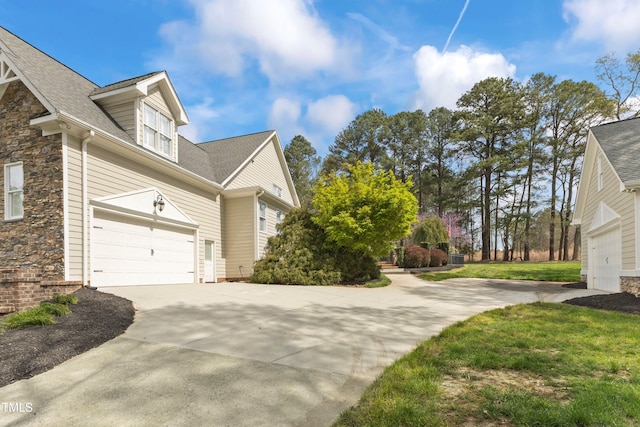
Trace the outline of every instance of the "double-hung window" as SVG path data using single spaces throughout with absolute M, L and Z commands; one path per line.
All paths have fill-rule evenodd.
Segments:
M 273 191 L 272 191 L 274 195 L 281 198 L 282 196 L 282 189 L 278 186 L 275 184 L 273 184 Z
M 144 146 L 164 155 L 170 157 L 172 153 L 172 124 L 171 119 L 154 108 L 147 104 L 144 104 Z
M 23 218 L 23 189 L 24 185 L 23 164 L 19 163 L 6 164 L 4 168 L 5 208 L 5 220 L 15 220 Z
M 259 206 L 259 230 L 262 232 L 266 232 L 266 204 L 260 201 Z

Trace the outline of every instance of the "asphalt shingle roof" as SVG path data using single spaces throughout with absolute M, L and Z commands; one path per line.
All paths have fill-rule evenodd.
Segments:
M 204 178 L 214 182 L 219 182 L 216 178 L 216 174 L 212 166 L 208 153 L 196 144 L 194 144 L 179 134 L 178 141 L 178 165 Z
M 90 95 L 96 95 L 107 92 L 127 87 L 132 86 L 139 82 L 161 73 L 161 71 L 156 71 L 140 76 L 124 80 L 119 82 L 113 83 L 103 87 L 96 88 Z
M 196 145 L 209 153 L 211 163 L 217 178 L 217 182 L 221 183 L 225 181 L 245 160 L 249 158 L 253 152 L 275 132 L 272 130 L 247 135 L 217 140 L 198 144 Z
M 89 96 L 99 86 L 49 56 L 0 26 L 0 41 L 10 50 L 6 53 L 25 77 L 56 110 L 65 112 L 85 122 L 93 125 L 125 141 L 133 143 L 131 137 L 106 114 Z
M 55 110 L 64 112 L 133 145 L 138 145 L 90 96 L 130 86 L 158 74 L 154 72 L 101 87 L 41 51 L 0 26 L 0 48 L 6 47 L 5 51 L 24 76 L 40 93 Z M 194 144 L 182 136 L 178 137 L 178 165 L 185 169 L 213 182 L 223 183 L 274 131 L 266 131 L 258 133 L 208 142 L 200 144 Z
M 602 149 L 618 175 L 623 182 L 640 181 L 640 118 L 633 118 L 616 122 L 605 124 L 591 128 L 591 131 L 598 141 Z

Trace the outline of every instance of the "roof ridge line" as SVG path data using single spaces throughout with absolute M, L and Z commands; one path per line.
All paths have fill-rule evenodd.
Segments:
M 3 26 L 0 26 L 0 28 L 6 31 L 10 34 L 29 46 L 47 57 L 52 60 L 66 68 L 70 71 L 76 74 L 97 87 L 101 87 L 99 85 L 82 74 L 56 59 L 51 56 L 14 33 Z M 15 56 L 19 56 L 16 54 L 11 49 L 11 53 Z
M 270 134 L 276 131 L 272 129 L 269 130 L 261 131 L 245 134 L 230 137 L 215 139 L 216 140 L 204 141 L 199 143 L 195 143 L 195 145 L 205 144 L 228 140 L 245 137 L 257 135 L 265 133 L 269 133 Z

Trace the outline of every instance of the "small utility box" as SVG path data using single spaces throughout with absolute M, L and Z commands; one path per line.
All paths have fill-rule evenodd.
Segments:
M 449 257 L 449 264 L 452 265 L 464 265 L 464 255 L 462 254 L 450 254 Z

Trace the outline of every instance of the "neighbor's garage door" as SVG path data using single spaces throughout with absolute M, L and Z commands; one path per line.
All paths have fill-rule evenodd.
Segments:
M 592 251 L 593 257 L 589 262 L 594 262 L 593 267 L 593 282 L 594 288 L 614 292 L 620 292 L 620 287 L 619 278 L 622 265 L 621 250 L 621 236 L 620 229 L 617 228 L 592 238 Z
M 102 212 L 96 212 L 92 223 L 91 244 L 91 284 L 112 286 L 154 284 L 194 283 L 194 240 L 193 231 L 176 228 L 147 221 L 128 218 Z

